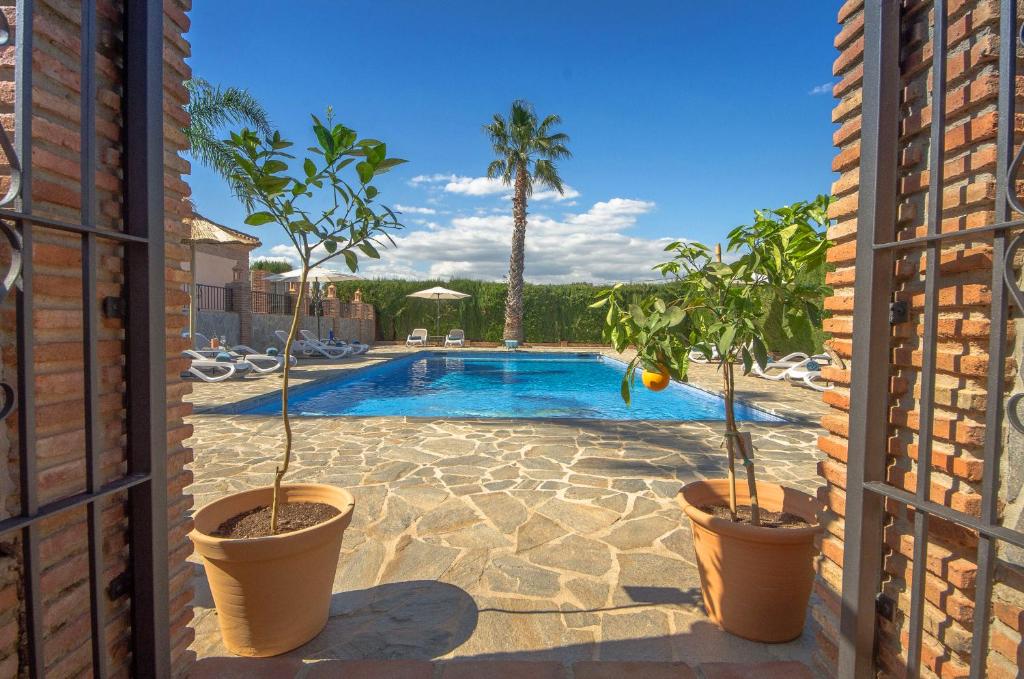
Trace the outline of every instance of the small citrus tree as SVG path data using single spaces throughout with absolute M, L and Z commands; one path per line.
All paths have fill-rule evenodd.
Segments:
M 822 285 L 799 282 L 798 272 L 824 265 L 828 243 L 826 235 L 828 196 L 818 196 L 815 200 L 768 211 L 756 211 L 754 223 L 738 227 L 729 234 L 727 251 L 733 256 L 730 262 L 720 261 L 707 246 L 694 242 L 677 241 L 665 247 L 672 259 L 653 268 L 676 282 L 671 296 L 657 293 L 626 300 L 621 284 L 599 292 L 594 308 L 607 308 L 604 336 L 619 353 L 633 346 L 637 353 L 628 365 L 621 383 L 622 397 L 628 404 L 638 368 L 684 380 L 691 352 L 698 352 L 721 369 L 725 399 L 725 438 L 730 486 L 730 513 L 736 521 L 735 460 L 740 459 L 745 469 L 750 495 L 751 524 L 760 525 L 753 457 L 737 427 L 735 415 L 735 366 L 740 365 L 746 375 L 756 362 L 763 368 L 769 359 L 764 337 L 765 306 L 771 299 L 781 300 L 790 313 L 807 314 L 812 323 L 820 323 L 818 304 L 828 289 Z
M 317 141 L 301 164 L 301 174 L 289 174 L 294 156 L 285 151 L 294 144 L 282 138 L 278 131 L 265 138 L 245 128 L 225 141 L 238 168 L 231 178 L 253 197 L 253 205 L 244 223 L 254 226 L 276 224 L 282 229 L 294 247 L 302 270 L 296 302 L 284 350 L 282 390 L 282 417 L 285 434 L 283 461 L 276 469 L 271 514 L 271 531 L 276 533 L 281 480 L 288 470 L 292 451 L 292 433 L 288 411 L 289 357 L 305 306 L 308 271 L 340 256 L 352 272 L 357 270 L 360 255 L 379 259 L 378 247 L 393 242 L 388 232 L 402 227 L 392 209 L 377 204 L 378 190 L 372 183 L 377 176 L 406 161 L 388 157 L 385 143 L 374 139 L 360 139 L 355 131 L 334 122 L 329 108 L 325 124 L 312 115 L 312 131 Z M 342 171 L 354 164 L 355 177 L 347 180 Z

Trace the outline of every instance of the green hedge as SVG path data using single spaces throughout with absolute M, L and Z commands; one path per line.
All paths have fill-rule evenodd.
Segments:
M 377 317 L 377 338 L 381 340 L 403 340 L 412 328 L 423 327 L 434 333 L 436 302 L 406 297 L 411 293 L 437 285 L 472 295 L 466 300 L 441 302 L 440 329 L 442 334 L 455 327 L 464 329 L 469 340 L 500 342 L 503 338 L 506 284 L 464 279 L 415 281 L 378 279 L 336 283 L 340 300 L 350 301 L 357 288 L 362 290 L 363 301 L 375 306 Z M 604 320 L 602 311 L 588 308 L 601 286 L 582 283 L 544 285 L 526 284 L 524 290 L 524 334 L 527 342 L 568 342 L 602 343 L 601 332 Z M 821 346 L 822 332 L 784 318 L 777 304 L 773 316 L 766 323 L 770 349 L 779 352 L 819 350 Z M 645 294 L 655 290 L 671 295 L 671 283 L 662 285 L 630 284 L 626 286 L 627 293 Z

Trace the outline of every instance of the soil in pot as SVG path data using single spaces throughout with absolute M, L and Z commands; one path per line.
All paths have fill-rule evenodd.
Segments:
M 760 508 L 760 526 L 766 528 L 805 528 L 812 525 L 799 516 L 786 512 L 776 512 Z M 718 505 L 702 505 L 697 508 L 717 518 L 731 521 L 730 507 Z M 751 525 L 751 507 L 739 505 L 737 509 L 737 523 Z
M 280 505 L 278 513 L 278 530 L 276 534 L 284 534 L 311 527 L 327 521 L 340 513 L 336 508 L 325 503 L 315 502 L 294 502 Z M 215 531 L 211 533 L 212 537 L 237 539 L 266 537 L 271 535 L 271 507 L 267 504 L 238 514 L 222 522 Z

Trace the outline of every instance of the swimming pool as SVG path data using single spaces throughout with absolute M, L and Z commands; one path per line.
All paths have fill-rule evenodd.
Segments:
M 385 416 L 519 418 L 573 418 L 615 420 L 724 420 L 724 400 L 686 384 L 673 383 L 661 393 L 651 393 L 637 383 L 631 407 L 621 401 L 619 386 L 625 364 L 594 353 L 491 352 L 420 352 L 294 392 L 290 400 L 290 412 L 303 416 L 347 415 L 352 416 Z M 783 420 L 763 411 L 737 403 L 737 418 L 744 420 L 779 422 Z M 243 412 L 247 414 L 279 414 L 279 401 L 270 400 Z

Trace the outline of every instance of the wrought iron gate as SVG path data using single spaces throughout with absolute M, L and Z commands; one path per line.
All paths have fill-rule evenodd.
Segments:
M 1020 398 L 1006 400 L 1007 325 L 1011 306 L 1024 313 L 1024 298 L 1014 278 L 1013 257 L 1024 243 L 1024 219 L 1011 217 L 1024 211 L 1014 189 L 1024 149 L 1014 154 L 1015 85 L 1020 35 L 1017 0 L 1000 0 L 998 74 L 999 78 L 995 218 L 991 224 L 950 232 L 942 230 L 943 175 L 945 158 L 948 2 L 934 0 L 927 235 L 898 240 L 896 232 L 899 140 L 901 4 L 898 0 L 866 0 L 860 191 L 857 226 L 853 348 L 846 513 L 845 546 L 838 674 L 844 679 L 875 677 L 876 601 L 882 578 L 884 501 L 888 499 L 913 509 L 914 545 L 908 618 L 907 676 L 919 676 L 923 633 L 925 570 L 929 519 L 939 518 L 977 534 L 977 574 L 970 677 L 984 677 L 997 544 L 1002 543 L 1024 548 L 1024 534 L 1001 526 L 997 513 L 1001 458 L 1005 433 L 1004 414 L 1015 427 L 1021 423 L 1012 409 Z M 992 244 L 990 331 L 980 516 L 961 512 L 930 500 L 930 478 L 935 401 L 941 252 L 944 245 L 971 242 Z M 886 482 L 891 344 L 890 305 L 896 256 L 916 251 L 926 255 L 920 383 L 916 493 L 907 492 Z
M 162 55 L 163 7 L 158 0 L 133 0 L 124 3 L 122 116 L 123 232 L 98 226 L 96 180 L 96 0 L 81 0 L 80 220 L 69 222 L 33 213 L 33 21 L 37 12 L 33 0 L 17 0 L 14 36 L 0 12 L 0 49 L 15 50 L 15 142 L 0 128 L 0 144 L 10 170 L 10 190 L 0 202 L 0 229 L 12 247 L 13 261 L 0 290 L 0 300 L 16 288 L 17 386 L 0 385 L 5 400 L 0 417 L 12 413 L 16 393 L 20 514 L 0 522 L 0 537 L 20 536 L 25 648 L 24 662 L 31 677 L 44 677 L 43 593 L 40 588 L 40 525 L 43 520 L 80 507 L 87 510 L 93 676 L 107 677 L 109 661 L 105 633 L 104 607 L 108 595 L 103 586 L 104 560 L 99 502 L 117 494 L 127 495 L 129 568 L 126 589 L 130 597 L 132 670 L 136 677 L 163 677 L 169 674 L 166 490 L 165 328 L 164 279 Z M 33 321 L 33 241 L 42 229 L 78 235 L 81 244 L 84 371 L 86 491 L 46 503 L 39 502 L 36 443 L 35 344 Z M 121 245 L 124 264 L 124 303 L 111 305 L 123 318 L 125 337 L 127 474 L 106 484 L 101 476 L 99 401 L 101 362 L 97 352 L 101 307 L 97 288 L 98 244 L 104 240 Z

